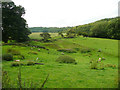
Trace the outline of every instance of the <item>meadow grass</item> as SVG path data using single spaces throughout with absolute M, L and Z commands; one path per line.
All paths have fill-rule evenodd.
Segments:
M 40 35 L 42 32 L 37 33 L 39 32 L 35 33 L 33 33 L 29 35 L 30 38 L 35 39 L 42 39 L 42 37 L 40 37 Z M 58 33 L 49 33 L 51 36 L 52 37 L 58 36 Z
M 38 63 L 44 63 L 44 65 L 40 65 L 24 66 L 21 67 L 21 76 L 22 81 L 32 80 L 36 83 L 39 82 L 39 85 L 33 88 L 38 88 L 44 81 L 47 75 L 49 74 L 49 77 L 44 87 L 45 88 L 117 88 L 117 84 L 116 79 L 118 76 L 118 40 L 105 39 L 99 38 L 92 38 L 76 37 L 78 38 L 66 39 L 67 38 L 59 39 L 54 42 L 49 42 L 45 43 L 33 41 L 29 42 L 31 44 L 44 46 L 50 50 L 42 49 L 40 47 L 40 53 L 38 50 L 39 48 L 33 48 L 31 51 L 31 47 L 14 46 L 14 45 L 8 46 L 10 45 L 4 45 L 3 48 L 3 54 L 7 52 L 7 49 L 12 48 L 21 52 L 21 54 L 25 56 L 25 59 L 20 61 L 25 62 L 30 61 L 34 61 Z M 68 64 L 56 62 L 56 60 L 60 55 L 61 57 L 61 52 L 57 51 L 60 48 L 69 49 L 73 49 L 78 48 L 77 53 L 70 53 L 64 52 L 64 54 L 70 56 L 76 60 L 77 64 Z M 19 67 L 11 67 L 11 63 L 14 61 L 3 61 L 3 62 L 2 66 L 4 70 L 8 72 L 8 74 L 13 82 L 16 80 L 18 72 Z M 93 60 L 97 60 L 103 57 L 106 59 L 101 61 L 104 65 L 109 64 L 116 65 L 116 68 L 109 67 L 105 67 L 105 69 L 104 70 L 98 69 L 91 69 L 90 66 L 91 68 L 90 60 L 95 59 Z M 81 48 L 86 48 L 91 50 L 91 52 L 81 53 Z M 29 54 L 27 53 L 32 51 L 39 53 L 37 55 L 33 54 Z M 36 37 L 35 33 L 33 36 L 30 36 L 31 38 L 40 39 L 40 37 Z M 100 48 L 101 52 L 97 52 Z M 38 58 L 37 62 L 36 60 L 37 56 Z M 55 37 L 53 38 L 57 38 L 59 37 Z M 98 65 L 99 67 L 99 62 Z

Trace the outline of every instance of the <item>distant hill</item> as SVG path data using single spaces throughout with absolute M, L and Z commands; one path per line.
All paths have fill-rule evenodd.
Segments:
M 106 38 L 115 39 L 119 39 L 120 41 L 120 17 L 116 17 L 114 18 L 108 18 L 102 19 L 92 23 L 81 25 L 76 26 L 69 29 L 68 30 L 68 31 L 73 30 L 75 31 L 77 35 L 81 35 L 85 34 L 87 36 L 91 37 Z
M 66 30 L 70 29 L 72 27 L 61 27 L 63 28 L 55 27 L 32 27 L 30 28 L 29 28 L 31 32 L 49 32 L 53 33 L 63 31 L 64 32 Z

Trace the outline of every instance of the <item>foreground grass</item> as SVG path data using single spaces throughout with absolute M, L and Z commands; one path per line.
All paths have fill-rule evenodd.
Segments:
M 40 45 L 45 47 L 50 50 L 40 49 L 40 52 L 38 52 L 38 48 L 33 48 L 31 51 L 31 47 L 26 47 L 16 46 L 12 45 L 12 46 L 7 45 L 3 46 L 3 54 L 6 53 L 6 52 L 8 48 L 12 48 L 18 50 L 25 56 L 25 60 L 21 60 L 24 62 L 29 61 L 29 60 L 41 63 L 44 63 L 44 65 L 23 66 L 21 68 L 21 73 L 22 81 L 28 80 L 29 79 L 35 82 L 35 83 L 39 82 L 39 83 L 38 87 L 34 87 L 34 88 L 38 88 L 44 81 L 47 75 L 49 74 L 49 76 L 48 80 L 45 85 L 44 88 L 117 88 L 117 82 L 116 80 L 118 76 L 118 40 L 114 40 L 97 38 L 90 38 L 76 37 L 78 38 L 68 39 L 60 39 L 54 42 L 44 43 L 32 41 L 31 44 L 36 45 Z M 87 53 L 82 53 L 78 50 L 77 53 L 65 53 L 63 54 L 68 55 L 76 59 L 77 65 L 73 64 L 64 64 L 56 62 L 56 60 L 60 55 L 61 57 L 61 52 L 60 52 L 56 50 L 60 48 L 69 49 L 80 48 L 78 49 L 84 48 L 90 48 L 91 50 L 91 52 Z M 99 57 L 103 57 L 107 60 L 105 60 L 101 62 L 105 64 L 104 65 L 108 64 L 112 64 L 116 65 L 116 68 L 109 67 L 105 67 L 105 69 L 103 70 L 90 69 L 90 60 L 93 59 L 98 60 Z M 3 69 L 8 72 L 9 76 L 10 76 L 12 81 L 14 82 L 16 80 L 18 72 L 19 67 L 11 67 L 11 62 L 14 62 L 12 61 L 3 61 Z M 31 54 L 29 54 L 27 53 L 32 51 L 39 53 L 37 55 Z M 97 52 L 100 48 L 101 52 Z M 36 61 L 37 56 L 39 59 Z M 35 39 L 39 39 L 39 36 L 38 38 Z

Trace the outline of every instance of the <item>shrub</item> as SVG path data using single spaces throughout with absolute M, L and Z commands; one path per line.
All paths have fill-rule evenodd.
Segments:
M 99 48 L 98 52 L 102 52 L 101 48 L 100 50 Z
M 2 88 L 10 87 L 10 79 L 7 71 L 2 71 Z
M 20 55 L 20 51 L 12 49 L 7 49 L 7 53 L 10 53 L 14 55 Z
M 113 69 L 116 68 L 116 65 L 111 64 L 107 64 L 104 66 L 108 67 L 112 67 Z
M 105 67 L 103 63 L 100 63 L 100 69 L 103 70 L 105 69 Z
M 28 67 L 30 65 L 34 65 L 36 63 L 32 61 L 28 61 L 27 63 Z
M 70 34 L 66 36 L 68 37 L 66 38 L 75 38 L 75 34 Z
M 29 54 L 33 54 L 37 55 L 39 53 L 32 51 L 27 53 Z
M 81 51 L 81 53 L 86 53 L 91 52 L 91 49 L 87 48 L 83 48 L 79 51 Z
M 21 59 L 22 60 L 26 58 L 22 55 L 16 55 L 18 56 L 13 56 L 15 60 L 16 59 Z
M 71 49 L 58 49 L 57 51 L 70 53 L 76 53 L 76 51 Z
M 77 51 L 79 51 L 81 49 L 79 48 L 73 48 Z
M 9 61 L 12 61 L 13 59 L 13 55 L 11 54 L 5 54 L 2 56 L 3 60 Z
M 11 66 L 17 66 L 24 65 L 24 63 L 22 62 L 13 62 L 12 61 Z
M 92 60 L 91 67 L 89 68 L 94 69 L 98 69 L 98 63 L 94 60 Z
M 23 59 L 21 60 L 25 59 L 24 55 L 20 55 L 19 54 L 18 59 Z
M 66 55 L 65 55 L 63 56 L 58 57 L 56 61 L 60 63 L 77 63 L 74 61 L 76 60 L 71 57 Z

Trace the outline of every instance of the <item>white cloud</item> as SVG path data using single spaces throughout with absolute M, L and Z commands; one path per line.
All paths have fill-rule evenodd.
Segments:
M 27 21 L 27 22 L 30 27 L 41 26 L 52 27 L 56 26 L 60 27 L 67 26 L 73 26 L 88 23 L 105 18 L 115 17 L 118 16 L 118 1 L 120 0 L 12 0 L 18 5 L 22 5 L 26 10 L 26 15 L 24 17 Z

